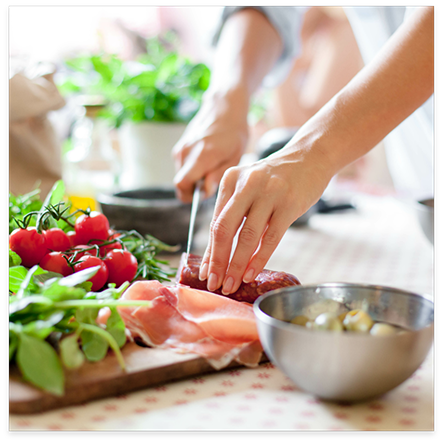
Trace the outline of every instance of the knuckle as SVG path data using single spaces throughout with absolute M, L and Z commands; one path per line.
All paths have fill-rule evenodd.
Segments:
M 222 185 L 225 186 L 228 184 L 232 183 L 237 181 L 239 167 L 230 167 L 230 168 L 226 169 L 222 179 Z
M 279 235 L 277 231 L 273 230 L 268 230 L 270 231 L 267 231 L 262 240 L 262 245 L 265 247 L 274 247 L 278 244 L 279 240 Z
M 210 268 L 211 266 L 211 271 L 216 270 L 224 270 L 226 265 L 225 264 L 221 259 L 221 258 L 217 256 L 213 256 L 212 258 L 211 256 Z
M 255 229 L 245 224 L 242 229 L 239 235 L 239 242 L 244 243 L 249 245 L 250 244 L 254 242 L 258 239 L 258 235 Z
M 232 260 L 229 266 L 229 271 L 235 274 L 240 274 L 242 273 L 244 269 L 244 265 L 242 263 L 235 260 Z
M 211 231 L 213 235 L 214 241 L 217 242 L 223 243 L 229 240 L 230 236 L 230 231 L 228 227 L 224 221 L 219 219 L 217 219 L 211 223 Z

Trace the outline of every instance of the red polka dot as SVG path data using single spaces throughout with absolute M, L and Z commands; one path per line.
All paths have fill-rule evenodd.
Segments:
M 265 386 L 259 383 L 255 383 L 251 385 L 251 388 L 256 389 L 263 389 L 264 387 Z
M 146 397 L 144 399 L 145 402 L 154 403 L 158 401 L 159 400 L 155 397 L 150 396 Z
M 410 426 L 414 424 L 415 422 L 413 420 L 409 419 L 402 419 L 398 422 L 402 425 L 405 426 Z
M 368 416 L 364 418 L 366 419 L 365 420 L 369 422 L 372 422 L 377 423 L 382 421 L 381 417 L 377 416 Z
M 226 392 L 222 391 L 218 391 L 214 393 L 214 396 L 225 396 L 226 394 Z
M 108 411 L 113 411 L 117 410 L 117 406 L 113 404 L 107 404 L 109 405 L 105 405 L 104 409 Z
M 281 390 L 286 391 L 297 391 L 297 388 L 295 386 L 289 385 L 285 385 L 281 387 Z
M 404 397 L 405 401 L 412 402 L 416 402 L 420 399 L 418 397 L 414 396 L 406 396 Z
M 198 392 L 194 389 L 185 389 L 184 393 L 188 395 L 193 395 L 197 393 Z
M 92 421 L 96 422 L 100 421 L 104 421 L 105 419 L 105 417 L 103 416 L 93 416 L 92 419 Z
M 60 425 L 56 424 L 50 424 L 52 425 L 48 425 L 47 428 L 49 430 L 60 430 L 63 428 Z
M 348 418 L 348 414 L 341 412 L 336 412 L 333 414 L 335 418 L 340 419 L 346 419 Z
M 384 406 L 382 404 L 378 403 L 373 403 L 373 404 L 368 405 L 369 409 L 374 410 L 383 410 L 384 408 Z
M 234 386 L 234 383 L 230 380 L 224 380 L 221 384 L 224 386 L 232 386 L 230 387 Z
M 269 378 L 270 376 L 270 374 L 268 373 L 260 373 L 256 376 L 259 378 Z
M 404 407 L 406 408 L 402 408 L 401 411 L 407 413 L 415 413 L 416 411 L 416 409 L 412 407 Z
M 197 384 L 201 384 L 205 383 L 206 380 L 200 377 L 197 377 L 193 379 L 192 382 Z
M 72 412 L 63 412 L 61 415 L 62 418 L 66 419 L 70 419 L 75 417 L 75 414 Z
M 146 408 L 137 408 L 133 411 L 136 413 L 145 413 L 149 410 Z
M 179 405 L 183 404 L 187 404 L 188 402 L 187 400 L 183 399 L 179 399 L 177 400 L 176 400 L 174 404 Z

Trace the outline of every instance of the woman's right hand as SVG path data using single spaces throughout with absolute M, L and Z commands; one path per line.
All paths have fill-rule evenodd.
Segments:
M 248 104 L 248 98 L 240 91 L 232 91 L 228 94 L 213 94 L 208 91 L 204 98 L 201 108 L 189 125 L 182 137 L 172 150 L 177 172 L 174 181 L 178 198 L 185 202 L 191 202 L 195 184 L 200 178 L 205 178 L 204 187 L 205 196 L 209 197 L 214 194 L 225 171 L 229 168 L 238 164 L 245 150 L 248 138 L 248 126 L 247 122 Z

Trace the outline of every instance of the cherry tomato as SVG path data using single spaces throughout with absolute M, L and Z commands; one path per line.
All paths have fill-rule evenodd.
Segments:
M 49 252 L 54 251 L 65 251 L 71 247 L 71 243 L 69 238 L 63 230 L 59 228 L 52 228 L 42 232 L 45 238 L 47 247 Z
M 124 251 L 120 249 L 113 249 L 112 251 L 108 252 L 104 259 L 104 260 L 109 272 L 108 283 L 115 283 L 117 287 L 127 281 L 131 282 L 134 278 L 136 274 L 138 264 L 136 258 L 128 251 Z
M 68 237 L 69 238 L 71 247 L 73 247 L 77 245 L 78 244 L 75 230 L 74 230 L 66 233 L 66 234 Z
M 77 254 L 75 260 L 76 261 L 78 260 L 85 255 L 89 255 L 96 256 L 96 249 L 89 249 L 92 245 L 77 245 L 75 246 L 69 250 L 69 254 L 71 258 L 76 252 L 76 251 L 80 251 L 82 252 L 77 252 Z M 82 249 L 86 249 L 88 250 L 82 251 L 81 251 Z
M 74 271 L 77 272 L 84 269 L 96 266 L 100 266 L 99 270 L 97 271 L 95 275 L 88 280 L 92 282 L 92 291 L 97 291 L 101 289 L 105 285 L 107 281 L 109 272 L 107 267 L 105 263 L 100 258 L 89 255 L 85 255 L 79 259 L 79 263 L 74 265 Z
M 38 233 L 36 227 L 29 227 L 25 229 L 18 228 L 11 233 L 9 237 L 9 248 L 19 255 L 22 261 L 22 265 L 29 268 L 39 263 L 40 261 L 47 252 L 47 247 L 45 237 L 41 234 Z
M 83 214 L 76 220 L 75 225 L 76 239 L 79 243 L 83 244 L 87 244 L 91 240 L 105 240 L 108 238 L 109 222 L 107 218 L 102 214 L 96 211 L 92 211 L 89 216 Z
M 124 249 L 121 243 L 117 241 L 113 241 L 115 242 L 100 247 L 100 255 L 101 257 L 105 257 L 107 254 L 109 252 L 115 249 L 119 249 L 122 250 Z M 112 236 L 113 238 L 109 237 L 107 241 L 111 241 L 115 239 L 116 238 Z
M 56 272 L 63 275 L 63 276 L 67 276 L 73 273 L 73 269 L 69 265 L 65 257 L 65 255 L 60 252 L 54 252 L 50 252 L 45 255 L 42 259 L 39 264 L 41 268 L 49 271 Z

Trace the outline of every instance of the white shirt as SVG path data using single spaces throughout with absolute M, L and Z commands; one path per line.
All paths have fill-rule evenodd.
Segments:
M 389 168 L 396 189 L 401 195 L 418 200 L 429 198 L 434 196 L 434 164 L 433 160 L 434 140 L 434 106 L 432 97 L 383 139 Z M 417 8 L 401 7 L 344 7 L 345 12 L 352 28 L 365 64 L 369 63 L 392 35 L 410 14 L 414 13 Z M 299 36 L 303 18 L 306 7 L 255 7 L 265 14 L 276 29 L 283 41 L 283 52 L 273 68 L 264 81 L 264 86 L 269 87 L 275 86 L 284 80 L 289 73 L 294 59 L 300 52 L 300 40 Z M 226 7 L 223 12 L 215 41 L 217 39 L 224 22 L 231 14 L 244 7 Z

